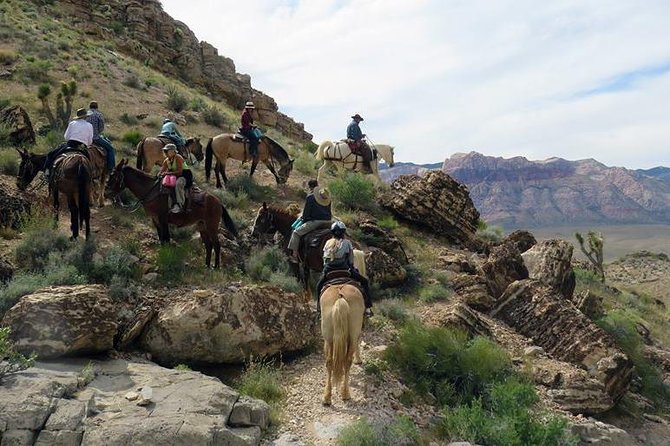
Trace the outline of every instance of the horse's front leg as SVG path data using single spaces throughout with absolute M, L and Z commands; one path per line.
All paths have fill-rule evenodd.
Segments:
M 55 215 L 54 216 L 55 220 L 54 221 L 54 227 L 58 227 L 59 214 L 59 210 L 60 206 L 59 201 L 59 193 L 57 188 L 53 188 L 51 193 L 53 194 L 53 206 Z
M 322 404 L 325 406 L 330 406 L 332 403 L 332 380 L 331 382 L 332 374 L 332 342 L 324 341 L 324 352 L 326 360 L 327 380 L 325 388 L 323 400 Z
M 222 169 L 222 163 L 217 159 L 214 169 L 215 176 L 216 180 L 216 188 L 221 188 L 222 186 L 220 176 Z M 225 177 L 225 172 L 224 174 L 224 179 Z M 225 169 L 225 164 L 224 167 Z
M 268 169 L 272 173 L 275 178 L 277 184 L 279 184 L 279 180 L 280 181 L 277 173 L 274 168 L 272 164 L 267 162 L 264 162 L 264 163 Z
M 256 169 L 258 162 L 258 158 L 256 157 L 254 157 L 252 163 L 249 176 L 252 177 Z
M 212 250 L 213 248 L 212 243 L 209 237 L 204 231 L 204 229 L 200 232 L 201 240 L 205 246 L 206 254 L 206 261 L 205 259 L 206 268 L 210 268 Z M 217 265 L 218 267 L 218 263 L 217 261 Z

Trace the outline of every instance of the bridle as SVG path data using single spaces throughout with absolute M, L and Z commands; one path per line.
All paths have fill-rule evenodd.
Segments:
M 130 209 L 129 212 L 136 212 L 140 207 L 144 205 L 146 201 L 157 186 L 160 185 L 160 181 L 156 180 L 152 186 L 143 197 L 139 197 L 135 202 L 129 205 L 123 207 Z M 125 183 L 125 176 L 122 169 L 116 171 L 111 175 L 119 175 L 119 180 L 115 180 L 115 182 L 118 182 L 119 187 L 118 192 L 114 195 L 115 200 L 121 203 L 120 196 L 124 189 L 128 188 Z
M 267 242 L 267 239 L 272 236 L 278 231 L 276 227 L 275 222 L 276 216 L 268 209 L 260 211 L 265 214 L 262 219 L 264 230 L 258 233 L 260 241 Z M 256 232 L 255 230 L 257 226 L 255 223 L 252 233 Z

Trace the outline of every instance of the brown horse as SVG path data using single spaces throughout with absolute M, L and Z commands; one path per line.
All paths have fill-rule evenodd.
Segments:
M 150 172 L 154 166 L 160 166 L 166 157 L 161 150 L 166 144 L 165 139 L 154 137 L 146 137 L 136 146 L 137 154 L 137 158 L 136 167 L 146 172 Z M 199 138 L 187 138 L 184 153 L 180 153 L 188 163 L 193 163 L 193 157 L 199 162 L 203 160 L 204 156 L 201 143 Z
M 218 174 L 222 174 L 224 183 L 228 182 L 225 170 L 225 165 L 229 157 L 241 161 L 252 160 L 250 176 L 254 174 L 258 161 L 263 162 L 274 176 L 278 185 L 286 183 L 293 167 L 293 161 L 282 147 L 275 141 L 264 135 L 259 142 L 258 158 L 252 158 L 248 151 L 248 145 L 233 139 L 234 134 L 220 134 L 209 140 L 206 147 L 205 166 L 206 181 L 209 182 L 213 156 L 218 160 L 215 167 L 216 188 L 222 187 Z
M 119 195 L 126 186 L 138 199 L 153 222 L 157 230 L 159 239 L 163 243 L 170 242 L 169 223 L 179 227 L 196 224 L 206 251 L 206 266 L 210 268 L 212 249 L 215 253 L 215 263 L 214 268 L 218 268 L 220 264 L 220 243 L 218 237 L 218 229 L 222 219 L 226 228 L 233 236 L 237 237 L 237 231 L 233 222 L 226 209 L 214 195 L 204 192 L 205 196 L 202 202 L 194 200 L 189 210 L 178 213 L 169 212 L 168 196 L 161 193 L 160 181 L 139 170 L 127 165 L 127 160 L 123 159 L 116 167 L 114 171 L 110 176 L 106 189 L 106 196 L 110 198 Z
M 105 149 L 103 149 L 93 144 L 88 149 L 89 157 L 91 166 L 92 180 L 92 190 L 93 200 L 100 207 L 104 207 L 104 191 L 107 179 L 107 157 Z
M 49 185 L 49 193 L 53 198 L 53 204 L 57 221 L 60 207 L 59 198 L 59 193 L 63 193 L 67 197 L 68 207 L 70 211 L 72 236 L 71 240 L 77 239 L 81 227 L 85 226 L 85 235 L 87 239 L 90 234 L 90 203 L 92 167 L 89 159 L 81 153 L 73 152 L 58 158 L 52 170 L 52 179 Z M 21 151 L 17 149 L 22 157 L 17 178 L 17 187 L 21 190 L 25 190 L 39 172 L 44 171 L 46 155 L 41 155 L 30 153 L 26 150 Z
M 265 236 L 272 236 L 277 232 L 281 233 L 283 240 L 283 249 L 288 255 L 288 242 L 291 236 L 293 230 L 292 225 L 296 217 L 284 210 L 268 206 L 264 202 L 256 216 L 252 230 L 252 237 L 259 239 Z M 302 242 L 299 251 L 299 256 L 301 260 L 302 268 L 302 272 L 296 267 L 294 272 L 303 284 L 306 291 L 309 287 L 310 271 L 321 272 L 323 269 L 323 248 L 327 240 L 331 238 L 331 234 L 327 231 L 323 231 L 316 246 L 307 246 Z M 366 276 L 366 270 L 363 252 L 355 248 L 354 253 L 354 263 L 360 274 Z
M 349 400 L 351 397 L 349 389 L 349 373 L 354 357 L 358 352 L 364 316 L 364 302 L 362 294 L 356 286 L 349 284 L 331 286 L 325 289 L 320 297 L 321 315 L 321 328 L 324 341 L 324 353 L 326 361 L 327 378 L 323 400 L 323 404 L 329 406 L 332 401 L 332 385 L 338 386 L 341 382 L 341 400 Z

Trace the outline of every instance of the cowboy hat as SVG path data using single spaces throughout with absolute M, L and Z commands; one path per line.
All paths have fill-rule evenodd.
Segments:
M 364 119 L 359 115 L 361 114 L 356 113 L 356 114 L 352 116 L 352 119 L 363 121 Z
M 314 191 L 314 197 L 317 203 L 322 206 L 329 206 L 331 203 L 331 195 L 328 189 L 326 188 L 320 188 L 320 189 Z
M 175 150 L 176 152 L 176 145 L 171 143 L 167 144 L 162 148 L 163 152 L 166 152 L 170 150 Z
M 87 117 L 87 110 L 84 108 L 79 108 L 76 112 L 76 119 L 83 119 Z
M 254 103 L 251 101 L 247 101 L 245 105 L 245 109 L 255 109 Z

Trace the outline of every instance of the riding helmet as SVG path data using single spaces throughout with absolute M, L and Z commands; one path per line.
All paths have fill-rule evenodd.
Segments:
M 331 226 L 331 232 L 334 233 L 344 233 L 346 230 L 346 226 L 343 222 L 339 221 L 335 221 Z

